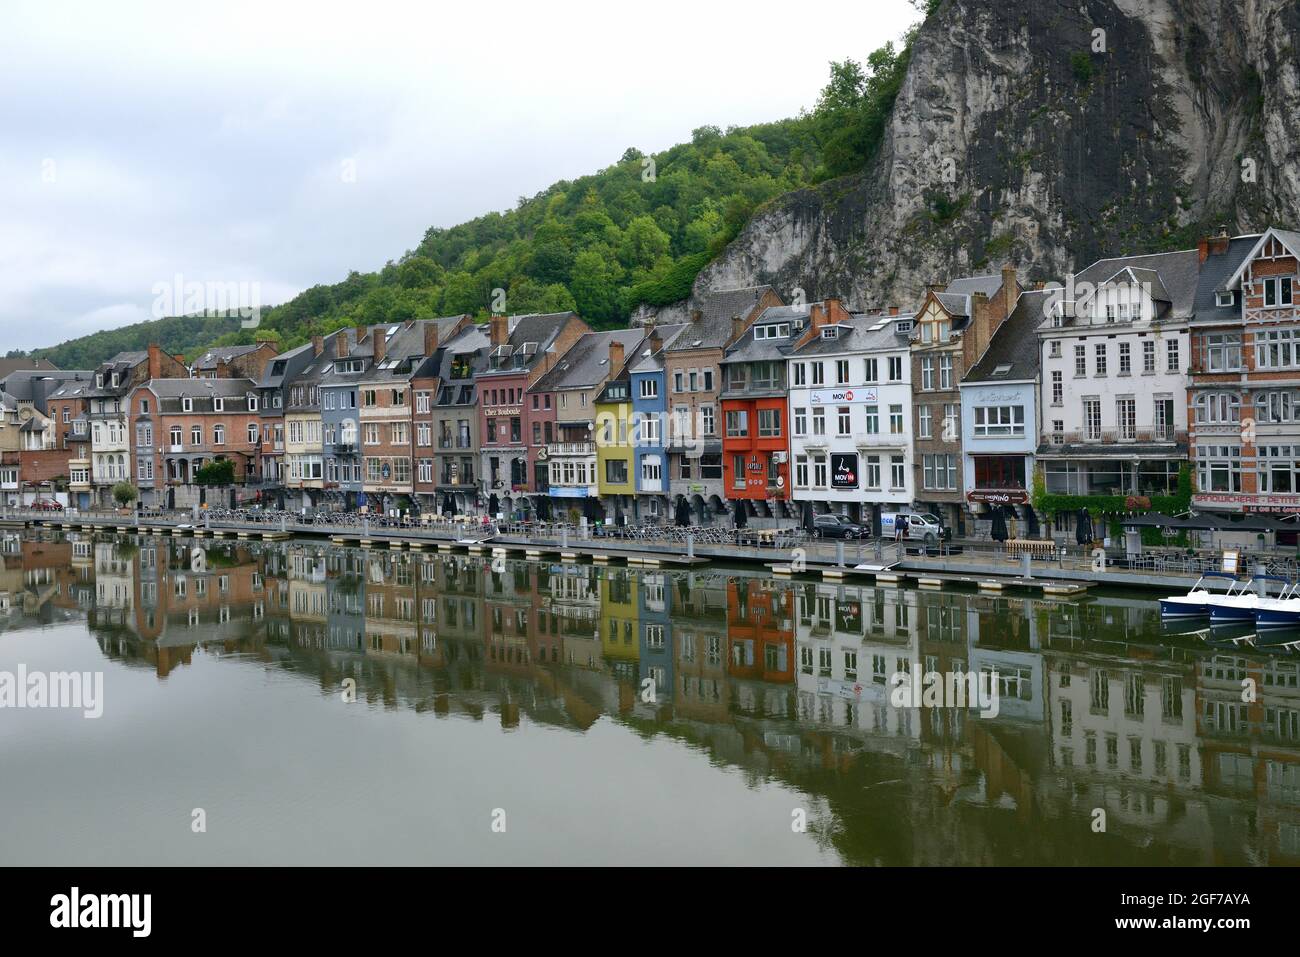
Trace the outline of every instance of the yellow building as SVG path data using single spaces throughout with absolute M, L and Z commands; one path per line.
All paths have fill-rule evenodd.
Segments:
M 626 379 L 609 382 L 601 392 L 595 404 L 595 427 L 598 493 L 611 520 L 616 520 L 620 512 L 630 520 L 636 492 L 633 470 L 633 445 L 636 439 L 629 385 Z

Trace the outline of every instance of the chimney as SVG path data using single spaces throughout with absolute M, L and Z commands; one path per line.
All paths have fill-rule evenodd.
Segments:
M 624 363 L 624 347 L 623 343 L 615 339 L 611 339 L 609 346 L 609 355 L 610 375 L 615 376 L 620 372 Z
M 489 333 L 490 343 L 494 348 L 505 344 L 509 340 L 508 319 L 507 315 L 491 315 L 489 318 Z
M 942 282 L 937 283 L 929 283 L 925 286 L 927 293 L 933 292 L 937 294 L 943 292 L 947 284 Z
M 148 346 L 148 378 L 151 380 L 162 378 L 161 371 L 161 350 L 159 345 L 155 343 Z
M 1209 243 L 1210 241 L 1208 237 L 1202 237 L 1198 242 L 1198 262 L 1202 264 L 1206 261 L 1209 253 Z
M 732 326 L 731 333 L 731 342 L 735 342 L 744 334 L 745 328 L 745 321 L 743 317 L 739 315 L 733 315 L 731 322 Z
M 436 352 L 439 344 L 439 336 L 437 324 L 433 321 L 426 321 L 424 325 L 424 349 L 423 353 L 426 357 L 431 356 Z
M 222 379 L 229 378 L 229 370 L 228 365 L 225 359 L 218 358 L 216 362 L 215 374 L 217 379 Z
M 323 336 L 316 335 L 311 338 L 314 356 L 320 356 L 324 350 L 324 340 Z
M 891 317 L 899 315 L 900 307 L 895 305 L 889 307 L 888 313 Z
M 825 311 L 825 322 L 822 324 L 832 324 L 846 321 L 851 317 L 842 300 L 838 298 L 829 298 L 824 301 Z
M 1221 224 L 1218 228 L 1218 234 L 1209 238 L 1209 253 L 1216 255 L 1221 255 L 1227 252 L 1231 240 L 1226 224 Z
M 1016 268 L 1012 264 L 1008 263 L 1003 266 L 1001 271 L 1002 279 L 1002 285 L 1001 289 L 1003 300 L 1002 319 L 1007 318 L 1014 309 L 1019 290 Z
M 363 325 L 354 327 L 355 341 L 358 345 L 365 339 L 368 331 L 367 327 Z
M 340 329 L 335 334 L 335 356 L 340 359 L 348 357 L 349 347 L 347 329 Z
M 662 348 L 663 342 L 661 337 L 657 330 L 653 331 L 648 341 L 648 347 L 652 355 L 657 355 Z
M 376 366 L 383 361 L 386 355 L 386 332 L 384 327 L 380 326 L 376 326 L 370 331 L 373 338 L 373 361 Z
M 691 322 L 695 324 L 702 322 L 702 311 L 697 309 L 691 312 Z

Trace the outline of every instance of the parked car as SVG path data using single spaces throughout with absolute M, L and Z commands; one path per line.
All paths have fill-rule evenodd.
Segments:
M 834 514 L 815 515 L 813 533 L 815 537 L 824 538 L 857 539 L 865 536 L 866 530 L 860 525 Z
M 63 505 L 56 501 L 52 500 L 39 499 L 32 503 L 31 508 L 38 511 L 63 512 Z
M 920 541 L 928 545 L 936 544 L 940 541 L 950 539 L 952 534 L 950 529 L 945 529 L 937 517 L 930 513 L 888 512 L 881 514 L 881 531 L 884 538 L 897 538 Z

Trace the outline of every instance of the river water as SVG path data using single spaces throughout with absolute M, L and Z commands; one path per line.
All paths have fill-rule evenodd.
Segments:
M 243 544 L 46 532 L 10 533 L 0 541 L 0 677 L 65 672 L 103 675 L 99 718 L 80 708 L 0 707 L 0 864 L 690 864 L 891 865 L 1294 864 L 1300 855 L 1300 659 L 1278 640 L 1256 646 L 1252 635 L 1162 628 L 1154 596 L 1121 591 L 1060 600 L 771 579 L 746 568 L 660 571 L 344 549 L 313 542 Z M 898 673 L 992 676 L 997 709 L 953 701 L 912 708 L 890 698 Z

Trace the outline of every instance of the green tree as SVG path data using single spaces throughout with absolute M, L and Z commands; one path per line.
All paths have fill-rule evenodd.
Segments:
M 126 508 L 139 497 L 139 491 L 130 481 L 122 481 L 115 484 L 112 489 L 112 494 L 114 499 L 120 507 Z
M 229 459 L 218 459 L 207 462 L 195 472 L 195 483 L 204 486 L 218 486 L 234 484 L 234 461 Z

